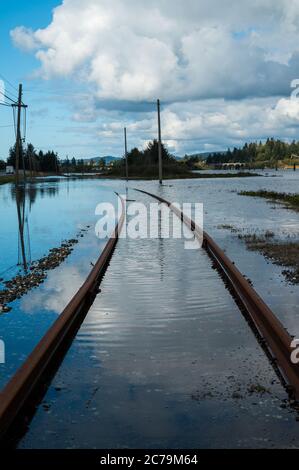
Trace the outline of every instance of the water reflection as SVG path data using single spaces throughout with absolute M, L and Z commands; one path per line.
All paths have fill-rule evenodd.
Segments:
M 211 261 L 203 250 L 185 250 L 183 240 L 174 240 L 144 239 L 140 240 L 120 239 L 101 287 L 101 293 L 96 299 L 33 421 L 29 431 L 20 444 L 20 448 L 125 448 L 194 448 L 211 447 L 285 445 L 293 438 L 298 438 L 299 428 L 289 409 L 279 408 L 285 395 L 268 361 L 216 271 L 211 268 Z M 249 392 L 252 386 L 258 384 L 270 391 L 261 395 Z M 156 223 L 163 226 L 163 215 Z
M 28 267 L 28 263 L 27 259 L 29 258 L 29 262 L 31 261 L 30 258 L 31 249 L 30 248 L 30 239 L 29 230 L 28 217 L 25 218 L 25 192 L 24 188 L 16 187 L 15 190 L 15 198 L 17 209 L 19 235 L 18 240 L 18 265 L 22 264 L 24 269 L 27 273 Z M 24 226 L 26 222 L 27 233 L 28 237 L 27 250 L 28 253 L 26 253 L 26 248 L 24 236 Z M 22 263 L 20 261 L 20 251 L 21 253 L 21 257 Z
M 56 197 L 59 193 L 59 186 L 56 181 L 52 183 L 54 184 L 49 184 L 49 181 L 46 185 L 43 183 L 36 183 L 30 182 L 24 185 L 18 185 L 18 188 L 11 184 L 11 196 L 12 200 L 17 200 L 17 198 L 26 200 L 29 204 L 29 209 L 30 211 L 32 206 L 36 201 L 37 197 L 43 198 L 46 197 Z
M 3 290 L 5 286 L 1 282 L 13 278 L 23 267 L 29 269 L 30 262 L 46 256 L 51 248 L 59 247 L 64 240 L 78 238 L 79 242 L 74 250 L 64 262 L 54 270 L 47 273 L 47 277 L 39 287 L 29 291 L 20 298 L 10 303 L 11 312 L 0 315 L 0 339 L 5 342 L 7 356 L 5 364 L 0 364 L 0 390 L 33 349 L 42 336 L 56 319 L 86 278 L 107 241 L 96 238 L 94 231 L 96 221 L 95 208 L 99 202 L 104 201 L 116 205 L 117 197 L 109 188 L 102 188 L 98 181 L 64 181 L 47 181 L 33 183 L 27 182 L 26 187 L 19 184 L 19 190 L 10 185 L 5 185 L 0 188 L 0 286 Z
M 10 190 L 11 196 L 11 200 L 15 201 L 16 205 L 18 229 L 18 241 L 17 248 L 18 258 L 17 265 L 21 266 L 26 273 L 31 262 L 31 243 L 30 238 L 29 215 L 34 204 L 39 196 L 42 200 L 45 197 L 54 197 L 58 195 L 59 187 L 57 184 L 51 185 L 43 185 L 30 182 L 19 186 L 11 185 Z

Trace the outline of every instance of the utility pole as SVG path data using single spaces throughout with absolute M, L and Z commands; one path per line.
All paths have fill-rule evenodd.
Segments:
M 127 142 L 127 130 L 125 126 L 124 131 L 125 147 L 125 157 L 126 173 L 126 179 L 128 182 L 128 159 Z
M 18 110 L 17 115 L 17 121 L 16 142 L 16 175 L 15 180 L 17 185 L 19 182 L 19 166 L 20 162 L 21 140 L 21 132 L 20 128 L 21 124 L 21 112 L 22 108 L 27 108 L 27 106 L 22 103 L 22 84 L 20 84 L 19 87 L 18 100 L 17 104 L 12 104 L 13 107 L 17 107 Z M 26 174 L 25 171 L 24 162 L 24 158 L 23 160 L 23 164 L 24 178 Z
M 158 118 L 158 149 L 159 167 L 159 183 L 162 184 L 162 147 L 161 132 L 161 128 L 160 109 L 160 101 L 158 98 L 157 102 Z

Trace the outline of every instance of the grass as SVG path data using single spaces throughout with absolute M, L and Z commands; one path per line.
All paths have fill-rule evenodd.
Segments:
M 240 195 L 247 196 L 264 198 L 270 200 L 284 203 L 289 207 L 295 210 L 299 210 L 299 194 L 280 193 L 278 192 L 272 191 L 260 190 L 258 191 L 242 191 L 238 193 Z
M 270 231 L 266 231 L 263 235 L 252 234 L 238 235 L 239 238 L 244 240 L 249 250 L 261 252 L 260 253 L 275 264 L 288 268 L 282 271 L 283 274 L 290 283 L 295 284 L 299 284 L 299 241 L 278 241 L 274 240 L 274 233 Z
M 8 176 L 4 175 L 2 176 L 0 176 L 0 185 L 12 182 L 15 180 L 15 176 L 11 175 Z
M 227 173 L 229 172 L 221 173 L 194 173 L 182 167 L 181 168 L 176 165 L 170 166 L 172 165 L 163 167 L 163 179 L 188 179 L 227 178 L 250 177 L 257 176 L 261 176 L 255 173 L 249 172 Z M 142 180 L 151 179 L 158 179 L 157 167 L 141 167 L 138 166 L 129 168 L 129 179 L 144 179 Z M 115 168 L 108 172 L 97 177 L 100 178 L 114 178 L 121 179 L 125 178 L 124 173 L 124 169 L 119 170 Z

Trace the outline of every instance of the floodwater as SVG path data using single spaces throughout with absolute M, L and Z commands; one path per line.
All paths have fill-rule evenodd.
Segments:
M 102 250 L 106 242 L 95 236 L 94 226 L 99 217 L 95 215 L 95 207 L 102 201 L 109 201 L 115 205 L 118 198 L 111 189 L 99 187 L 93 180 L 78 181 L 55 179 L 49 179 L 30 185 L 16 197 L 14 185 L 0 185 L 0 279 L 0 288 L 5 289 L 4 281 L 12 278 L 18 273 L 24 274 L 18 218 L 18 209 L 24 221 L 23 234 L 26 260 L 30 267 L 30 261 L 37 260 L 48 253 L 51 248 L 59 247 L 64 240 L 78 237 L 78 243 L 69 257 L 56 269 L 48 272 L 47 278 L 41 285 L 10 304 L 11 312 L 0 314 L 0 339 L 5 343 L 5 363 L 0 365 L 0 387 L 3 387 L 56 319 L 82 284 Z
M 288 405 L 286 393 L 249 327 L 204 251 L 185 249 L 183 240 L 157 238 L 140 240 L 120 239 L 101 286 L 101 292 L 96 299 L 30 425 L 27 433 L 19 444 L 19 448 L 82 448 L 171 447 L 175 448 L 256 447 L 298 447 L 299 431 L 296 412 Z M 268 172 L 262 177 L 166 181 L 162 188 L 154 181 L 129 182 L 128 198 L 148 204 L 154 200 L 131 189 L 136 187 L 155 193 L 175 202 L 202 202 L 204 206 L 204 229 L 211 234 L 244 274 L 251 278 L 256 289 L 293 334 L 299 336 L 299 319 L 298 315 L 299 287 L 288 285 L 282 274 L 282 268 L 266 261 L 260 254 L 247 251 L 245 244 L 235 233 L 223 228 L 224 223 L 244 232 L 272 230 L 281 239 L 299 236 L 299 214 L 261 199 L 238 196 L 237 191 L 265 189 L 298 193 L 299 172 Z M 125 183 L 117 181 L 87 181 L 57 182 L 59 198 L 53 198 L 53 210 L 59 206 L 60 225 L 52 218 L 54 233 L 57 226 L 62 232 L 56 241 L 66 238 L 81 224 L 95 224 L 94 209 L 98 198 L 115 200 L 114 190 L 126 194 Z M 14 348 L 13 331 L 22 331 L 23 340 L 27 345 L 24 357 L 34 341 L 24 341 L 28 330 L 23 326 L 24 322 L 34 329 L 46 328 L 59 313 L 59 300 L 53 308 L 53 290 L 47 288 L 48 279 L 44 285 L 16 302 L 11 312 L 0 318 L 0 339 L 7 330 L 11 339 L 10 347 Z M 91 260 L 103 245 L 92 233 L 92 228 L 76 247 L 70 258 L 52 273 L 60 272 L 59 284 L 70 285 L 68 267 L 80 270 L 83 279 Z M 75 201 L 77 214 L 64 226 L 63 215 Z M 67 184 L 69 184 L 69 202 L 65 202 Z M 55 246 L 49 234 L 48 247 Z

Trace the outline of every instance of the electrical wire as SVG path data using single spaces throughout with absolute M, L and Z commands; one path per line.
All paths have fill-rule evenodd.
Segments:
M 3 80 L 9 84 L 11 88 L 12 88 L 16 91 L 18 91 L 17 87 L 15 86 L 6 78 L 4 76 L 1 72 L 0 75 L 0 76 L 2 79 Z
M 16 104 L 16 101 L 12 98 L 11 98 L 3 92 L 1 90 L 0 93 L 1 95 L 15 104 Z
M 13 110 L 13 121 L 15 136 L 17 139 L 17 135 L 16 122 L 16 117 L 15 113 L 16 111 L 14 107 L 12 108 Z
M 19 264 L 15 264 L 11 266 L 4 270 L 5 271 L 0 272 L 0 276 L 2 277 L 3 276 L 9 271 L 17 267 L 18 265 Z

